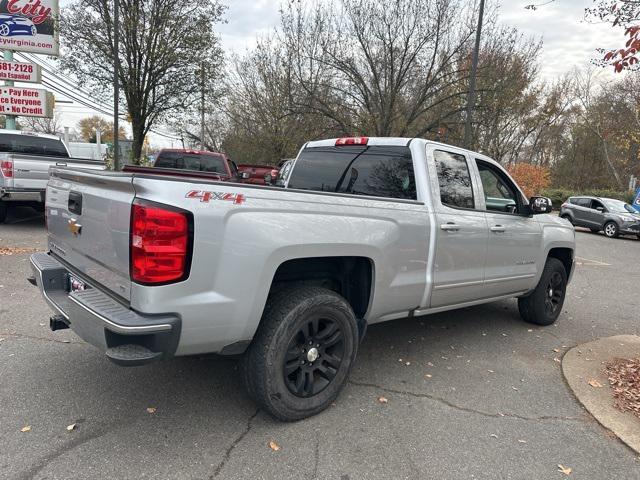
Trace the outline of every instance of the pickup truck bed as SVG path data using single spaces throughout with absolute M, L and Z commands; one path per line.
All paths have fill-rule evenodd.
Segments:
M 537 324 L 552 324 L 560 314 L 566 286 L 573 270 L 574 233 L 568 222 L 551 215 L 532 215 L 550 211 L 550 201 L 539 196 L 528 200 L 498 164 L 479 154 L 419 139 L 359 138 L 310 142 L 300 151 L 284 189 L 156 174 L 144 171 L 117 173 L 53 167 L 47 190 L 49 252 L 31 256 L 36 282 L 56 314 L 52 319 L 52 328 L 71 327 L 84 339 L 102 349 L 111 360 L 123 365 L 135 365 L 173 356 L 214 352 L 241 356 L 245 382 L 250 395 L 278 419 L 293 420 L 316 414 L 334 400 L 345 382 L 368 324 L 453 309 L 516 296 L 524 319 Z

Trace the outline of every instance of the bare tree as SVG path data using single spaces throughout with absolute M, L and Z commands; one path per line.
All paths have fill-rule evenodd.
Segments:
M 119 28 L 120 42 L 120 66 L 118 75 L 132 128 L 134 159 L 140 157 L 145 136 L 153 125 L 173 114 L 186 110 L 199 98 L 201 83 L 195 72 L 204 64 L 209 66 L 210 77 L 206 80 L 212 81 L 219 70 L 222 54 L 213 27 L 221 18 L 224 9 L 217 0 L 206 0 L 198 2 L 175 2 L 171 0 L 120 0 L 121 12 Z M 108 0 L 74 0 L 61 14 L 61 33 L 67 46 L 62 62 L 63 68 L 77 76 L 80 81 L 100 94 L 110 91 L 114 76 L 113 17 L 112 2 Z
M 21 120 L 22 128 L 29 131 L 40 133 L 56 135 L 62 132 L 63 128 L 60 122 L 59 114 L 56 113 L 52 118 L 28 117 L 22 117 Z

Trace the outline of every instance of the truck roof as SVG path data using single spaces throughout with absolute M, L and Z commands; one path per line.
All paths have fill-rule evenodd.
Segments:
M 494 160 L 481 153 L 463 148 L 458 146 L 416 137 L 354 137 L 357 138 L 367 138 L 367 146 L 408 146 L 411 141 L 416 140 L 424 143 L 425 144 L 440 146 L 444 148 L 453 149 L 470 153 L 480 159 L 488 161 L 495 164 L 499 164 Z M 326 147 L 335 146 L 339 138 L 332 138 L 307 142 L 307 144 L 302 148 Z
M 31 132 L 27 131 L 16 130 L 0 129 L 0 134 L 26 135 L 27 136 L 46 138 L 58 140 L 61 140 L 59 136 L 55 135 L 40 133 Z

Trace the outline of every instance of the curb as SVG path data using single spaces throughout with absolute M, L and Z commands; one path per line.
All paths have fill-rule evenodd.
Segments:
M 595 419 L 603 426 L 611 431 L 622 441 L 636 452 L 640 454 L 640 419 L 631 412 L 623 412 L 615 408 L 613 394 L 604 370 L 606 363 L 616 358 L 635 358 L 640 357 L 640 337 L 633 335 L 620 335 L 601 339 L 574 347 L 565 354 L 562 361 L 562 369 L 565 379 L 577 398 Z M 589 380 L 596 380 L 601 387 L 595 387 L 589 384 Z

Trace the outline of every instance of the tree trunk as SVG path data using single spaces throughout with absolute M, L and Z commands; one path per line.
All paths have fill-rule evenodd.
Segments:
M 140 115 L 131 115 L 132 125 L 132 134 L 133 138 L 132 147 L 132 159 L 133 163 L 137 165 L 140 164 L 142 153 L 142 149 L 144 141 L 145 135 L 145 123 Z

